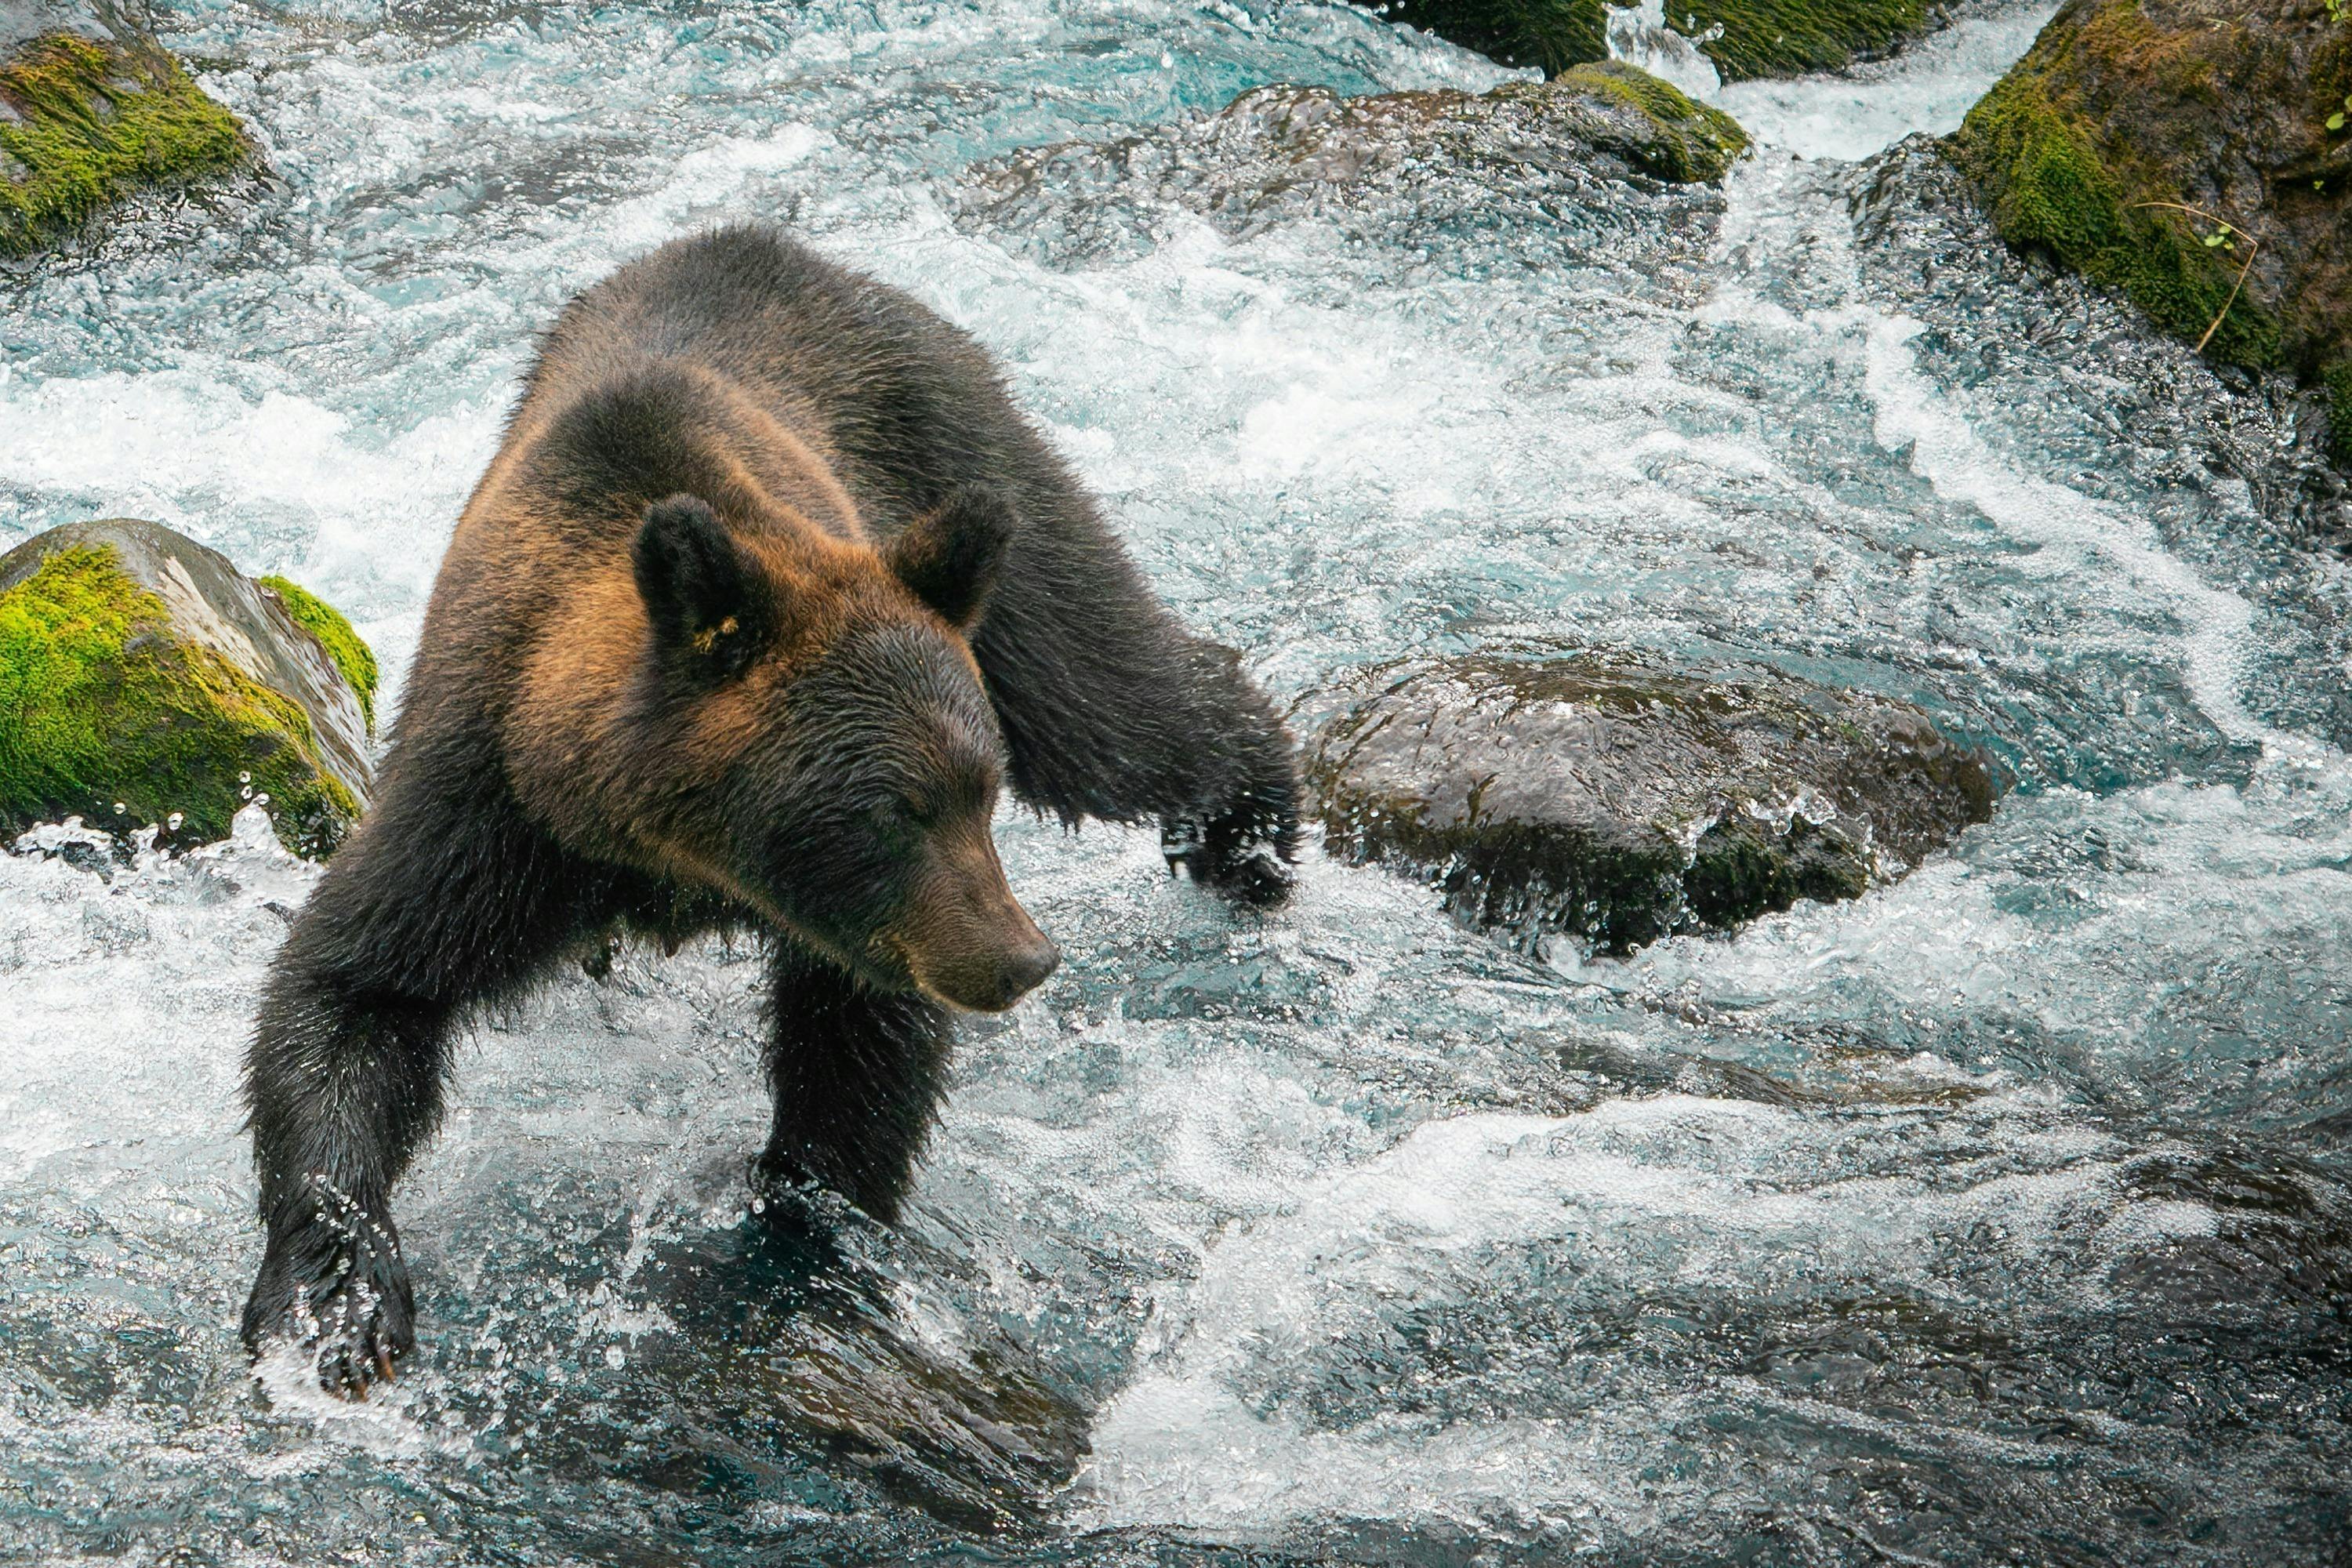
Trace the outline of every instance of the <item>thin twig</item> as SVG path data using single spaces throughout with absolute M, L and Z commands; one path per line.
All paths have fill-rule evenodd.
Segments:
M 2242 236 L 2248 240 L 2248 248 L 2229 296 L 2197 343 L 2195 352 L 2202 353 L 2224 320 L 2241 291 L 2258 251 L 2260 242 L 2249 230 L 2198 207 L 2176 202 L 2148 201 L 2132 204 L 2137 208 L 2159 208 L 2179 211 L 2220 226 L 2226 232 Z

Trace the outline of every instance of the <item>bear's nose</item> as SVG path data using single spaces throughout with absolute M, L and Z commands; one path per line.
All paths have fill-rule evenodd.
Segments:
M 1006 954 L 999 967 L 1000 994 L 999 1009 L 1008 1008 L 1057 970 L 1061 956 L 1055 944 L 1040 931 L 1034 942 L 1024 944 Z

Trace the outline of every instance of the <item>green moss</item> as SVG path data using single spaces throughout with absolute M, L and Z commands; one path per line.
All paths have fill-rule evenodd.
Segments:
M 2180 200 L 2178 191 L 2118 157 L 2104 153 L 2053 95 L 2048 71 L 2031 68 L 2031 58 L 1974 106 L 1950 144 L 1956 161 L 1992 198 L 1991 217 L 2002 238 L 2014 247 L 2044 250 L 2063 264 L 2123 292 L 2162 328 L 2195 342 L 2221 316 L 2207 351 L 2215 360 L 2263 369 L 2277 362 L 2281 331 L 2276 320 L 2242 297 L 2230 303 L 2240 253 L 2207 246 L 2188 215 L 2145 204 Z
M 218 654 L 172 637 L 167 606 L 124 574 L 110 548 L 79 548 L 56 552 L 31 576 L 0 596 L 0 819 L 13 829 L 76 814 L 100 826 L 124 829 L 183 814 L 182 837 L 196 839 L 222 837 L 247 794 L 268 795 L 279 837 L 291 847 L 310 853 L 331 848 L 360 810 L 349 790 L 320 765 L 309 718 L 299 704 L 257 684 Z
M 1654 141 L 1631 152 L 1648 172 L 1676 181 L 1688 182 L 1719 179 L 1748 144 L 1748 134 L 1728 114 L 1696 101 L 1667 82 L 1618 61 L 1581 65 L 1559 76 L 1557 86 L 1603 98 L 1633 109 L 1650 121 L 1657 132 Z
M 1665 0 L 1667 25 L 1696 41 L 1726 80 L 1790 76 L 1843 67 L 1859 56 L 1883 54 L 1930 22 L 1926 0 Z M 1411 24 L 1510 66 L 1540 68 L 1549 78 L 1607 58 L 1605 0 L 1403 0 L 1379 10 L 1391 19 Z
M 21 119 L 0 121 L 0 255 L 27 255 L 134 189 L 229 166 L 247 157 L 249 149 L 236 117 L 204 94 L 174 60 L 158 49 L 128 48 L 68 35 L 51 35 L 28 45 L 0 68 L 0 97 Z
M 1726 81 L 1761 77 L 1787 77 L 1841 68 L 1857 58 L 1882 55 L 1927 27 L 1930 19 L 1925 0 L 1664 0 L 1668 25 L 1696 39 Z
M 1539 68 L 1548 78 L 1558 76 L 1575 66 L 1607 58 L 1602 0 L 1399 0 L 1393 5 L 1373 7 L 1389 19 L 1418 27 L 1507 66 Z
M 2342 468 L 2352 471 L 2352 359 L 2333 363 L 2323 374 L 2322 380 L 2327 395 L 2329 427 L 2328 449 L 2331 458 Z
M 374 733 L 374 699 L 379 673 L 373 654 L 342 615 L 317 596 L 281 576 L 258 578 L 259 584 L 276 593 L 291 617 L 318 638 L 355 694 L 371 734 Z

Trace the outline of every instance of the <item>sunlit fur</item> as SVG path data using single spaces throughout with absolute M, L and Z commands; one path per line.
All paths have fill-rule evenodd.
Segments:
M 248 1059 L 248 1092 L 268 1245 L 243 1325 L 248 1345 L 283 1337 L 315 1346 L 326 1384 L 357 1394 L 413 1344 L 413 1294 L 388 1209 L 390 1191 L 439 1118 L 451 1026 L 625 927 L 672 944 L 723 925 L 758 932 L 771 952 L 769 1068 L 777 1102 L 761 1180 L 826 1183 L 880 1219 L 895 1215 L 941 1090 L 951 1031 L 947 1005 L 1006 1006 L 1052 967 L 1053 951 L 1006 888 L 987 826 L 1001 788 L 1062 820 L 1157 821 L 1193 875 L 1249 902 L 1283 897 L 1297 834 L 1291 741 L 1228 652 L 1189 637 L 1151 596 L 1090 501 L 1009 401 L 978 347 L 906 296 L 830 266 L 772 233 L 738 227 L 667 247 L 581 297 L 555 324 L 441 568 L 371 815 L 333 860 L 276 961 Z

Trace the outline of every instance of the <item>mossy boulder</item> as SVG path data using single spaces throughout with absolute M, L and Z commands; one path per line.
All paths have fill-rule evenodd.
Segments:
M 1623 952 L 1675 931 L 1727 928 L 1801 900 L 1850 899 L 1907 870 L 1969 825 L 1990 819 L 1999 783 L 1985 755 L 1946 739 L 1920 709 L 1879 695 L 1824 689 L 1769 669 L 1705 679 L 1626 656 L 1586 652 L 1538 658 L 1485 654 L 1381 667 L 1362 676 L 1352 705 L 1317 737 L 1307 771 L 1335 858 L 1395 867 L 1434 882 L 1458 917 L 1535 944 L 1566 932 L 1605 952 Z
M 119 6 L 62 5 L 36 0 L 0 0 L 0 257 L 21 257 L 46 248 L 105 208 L 144 188 L 178 184 L 241 165 L 251 158 L 253 148 L 236 116 L 205 94 L 175 59 L 148 35 L 125 22 Z
M 1663 11 L 1667 26 L 1692 39 L 1726 81 L 1803 75 L 1885 55 L 1944 20 L 1944 7 L 1926 0 L 1667 0 Z M 1607 58 L 1608 9 L 1602 0 L 1397 0 L 1370 7 L 1389 19 L 1415 26 L 1510 66 L 1538 68 L 1550 77 Z
M 116 834 L 160 824 L 173 843 L 223 837 L 236 810 L 261 802 L 288 847 L 308 855 L 330 852 L 364 807 L 373 777 L 368 718 L 373 695 L 374 660 L 343 618 L 314 596 L 245 578 L 222 556 L 157 523 L 121 520 L 64 525 L 0 556 L 0 830 L 75 816 Z
M 1678 183 L 1719 181 L 1750 142 L 1746 132 L 1727 113 L 1694 100 L 1670 83 L 1622 62 L 1605 61 L 1578 66 L 1556 77 L 1541 89 L 1507 85 L 1488 96 L 1508 98 L 1537 94 L 1560 106 L 1560 112 L 1576 118 L 1582 134 L 1594 144 L 1617 153 L 1643 173 Z
M 2211 359 L 2252 370 L 2283 369 L 2323 388 L 2335 409 L 2330 437 L 2338 462 L 2352 461 L 2352 19 L 2336 21 L 2327 0 L 2068 0 L 2021 61 L 1971 111 L 1944 149 L 1970 179 L 2003 239 L 2121 291 L 2164 330 L 2198 343 Z

